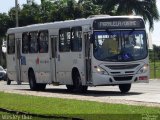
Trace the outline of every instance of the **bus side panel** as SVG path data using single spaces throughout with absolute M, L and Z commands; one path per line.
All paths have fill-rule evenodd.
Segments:
M 57 67 L 57 78 L 59 83 L 60 81 L 60 84 L 72 84 L 71 72 L 72 68 L 73 58 L 71 54 L 72 53 L 66 52 L 59 52 L 58 54 L 58 58 L 56 63 Z
M 28 80 L 28 61 L 26 60 L 27 56 L 26 58 L 27 55 L 26 54 L 22 54 L 21 57 L 21 71 L 22 77 L 22 81 L 26 82 L 30 82 Z
M 49 77 L 50 81 L 48 82 L 53 83 L 60 82 L 56 80 L 58 79 L 57 77 L 57 64 L 56 66 L 57 60 L 57 54 L 58 48 L 57 50 L 58 46 L 57 48 L 58 44 L 58 40 L 59 36 L 58 38 L 59 34 L 58 36 L 59 32 L 58 33 L 59 29 L 49 29 L 49 47 L 48 45 L 49 49 L 49 55 L 48 53 L 49 57 L 49 66 L 48 64 L 49 68 L 48 66 L 50 72 L 50 76 Z
M 10 80 L 12 80 L 16 81 L 16 77 L 17 79 L 16 74 L 16 66 L 15 55 L 13 54 L 9 55 L 8 53 L 7 56 L 7 75 Z
M 50 66 L 49 53 L 39 53 L 39 70 L 37 78 L 38 81 L 36 82 L 45 83 L 52 83 L 50 77 Z

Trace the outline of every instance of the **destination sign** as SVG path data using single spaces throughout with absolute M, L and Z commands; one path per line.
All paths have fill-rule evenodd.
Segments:
M 129 28 L 127 29 L 132 28 L 130 29 L 135 28 L 143 28 L 145 27 L 144 23 L 142 19 L 124 19 L 126 18 L 122 19 L 123 18 L 119 19 L 115 18 L 117 19 L 103 19 L 95 20 L 93 25 L 94 29 L 121 29 L 125 28 L 123 29 Z

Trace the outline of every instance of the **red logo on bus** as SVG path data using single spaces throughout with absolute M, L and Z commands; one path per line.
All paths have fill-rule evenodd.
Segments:
M 39 64 L 40 61 L 38 57 L 37 56 L 36 63 L 37 64 Z

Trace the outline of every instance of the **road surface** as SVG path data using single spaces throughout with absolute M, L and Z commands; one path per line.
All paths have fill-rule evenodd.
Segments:
M 118 87 L 116 86 L 105 86 L 93 87 L 89 87 L 88 92 L 85 94 L 76 94 L 67 92 L 66 87 L 64 86 L 57 86 L 47 85 L 46 90 L 44 91 L 31 91 L 29 88 L 29 87 L 28 83 L 22 83 L 22 85 L 17 85 L 16 82 L 12 82 L 12 84 L 7 86 L 5 81 L 0 81 L 0 91 L 3 91 L 9 93 L 15 93 L 29 95 L 41 96 L 50 97 L 64 98 L 82 100 L 97 101 L 101 102 L 112 103 L 125 104 L 138 105 L 153 106 L 160 107 L 160 80 L 150 80 L 150 83 L 143 83 L 133 84 L 131 89 L 129 93 L 125 94 L 121 94 Z

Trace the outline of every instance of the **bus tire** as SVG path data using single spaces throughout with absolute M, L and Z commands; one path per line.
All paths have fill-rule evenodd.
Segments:
M 38 87 L 36 83 L 35 76 L 33 71 L 29 71 L 29 77 L 28 75 L 29 79 L 29 85 L 31 90 L 37 90 Z
M 11 81 L 8 77 L 6 83 L 7 81 L 7 85 L 10 85 L 11 83 Z
M 38 86 L 37 90 L 43 90 L 41 91 L 45 90 L 46 86 L 46 84 L 40 83 L 36 85 Z
M 46 88 L 46 84 L 40 83 L 36 83 L 35 75 L 33 71 L 30 71 L 29 74 L 29 85 L 31 90 L 36 91 L 44 90 Z
M 76 74 L 74 74 L 73 78 L 74 88 L 74 92 L 83 93 L 87 92 L 88 86 L 83 86 L 82 83 L 81 78 L 79 72 L 76 72 Z
M 125 93 L 129 92 L 129 91 L 131 88 L 131 84 L 121 84 L 120 83 L 119 88 L 121 92 L 121 93 Z
M 38 86 L 36 82 L 34 72 L 33 71 L 29 71 L 29 83 L 30 89 L 34 91 L 38 89 Z
M 74 88 L 74 86 L 72 85 L 66 85 L 67 89 L 69 92 L 73 92 Z

